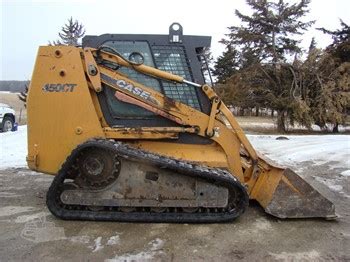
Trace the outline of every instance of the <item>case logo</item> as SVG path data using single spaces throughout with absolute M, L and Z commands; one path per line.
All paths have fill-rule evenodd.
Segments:
M 131 93 L 142 98 L 151 102 L 158 105 L 159 103 L 156 99 L 152 97 L 151 93 L 146 91 L 139 87 L 135 86 L 132 84 L 127 82 L 127 81 L 120 79 L 114 79 L 104 74 L 101 74 L 101 79 L 102 79 L 109 84 L 112 85 L 116 86 L 122 89 L 126 90 Z
M 128 83 L 124 80 L 116 80 L 116 85 L 134 94 L 135 95 L 139 96 L 144 99 L 146 99 L 146 100 L 150 98 L 150 93 L 140 88 L 135 86 L 130 83 Z
M 46 83 L 42 88 L 43 91 L 46 92 L 73 92 L 77 84 L 67 84 L 69 83 L 61 84 L 52 84 Z

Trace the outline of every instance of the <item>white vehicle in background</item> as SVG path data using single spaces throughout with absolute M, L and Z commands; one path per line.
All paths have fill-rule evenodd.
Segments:
M 15 111 L 10 106 L 6 104 L 0 103 L 0 130 L 3 132 L 11 131 L 15 131 L 16 127 L 15 122 Z

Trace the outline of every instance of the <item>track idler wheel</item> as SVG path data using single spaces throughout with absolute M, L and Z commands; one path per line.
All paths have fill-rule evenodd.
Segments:
M 87 148 L 81 152 L 76 160 L 76 165 L 78 169 L 78 176 L 75 180 L 75 183 L 82 187 L 87 187 L 93 189 L 100 189 L 104 188 L 114 182 L 118 178 L 121 166 L 121 163 L 117 155 L 113 152 L 107 149 L 97 148 Z

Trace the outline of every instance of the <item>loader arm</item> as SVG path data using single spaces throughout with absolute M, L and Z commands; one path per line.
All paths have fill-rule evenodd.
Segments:
M 171 81 L 189 84 L 198 88 L 201 88 L 215 107 L 212 107 L 210 112 L 208 125 L 205 129 L 205 136 L 210 137 L 215 136 L 214 123 L 217 117 L 221 112 L 226 119 L 227 119 L 230 126 L 243 146 L 247 151 L 250 157 L 256 162 L 258 158 L 254 149 L 230 111 L 210 86 L 206 85 L 201 86 L 200 84 L 194 83 L 179 76 L 150 67 L 142 64 L 138 65 L 134 65 L 117 55 L 101 51 L 97 51 L 96 49 L 85 48 L 84 50 L 85 54 L 90 52 L 96 56 L 97 54 L 104 60 L 117 63 L 117 64 L 131 68 L 139 72 L 156 78 L 160 78 L 167 81 Z M 164 103 L 161 105 L 155 105 L 154 103 L 148 105 L 155 106 L 164 112 L 177 118 L 179 115 L 185 115 L 170 109 Z M 156 92 L 152 89 L 148 89 L 149 92 L 154 93 L 163 98 L 166 104 L 166 100 L 163 94 Z M 112 87 L 113 88 L 124 93 L 125 93 L 125 89 Z M 98 66 L 91 63 L 85 67 L 88 68 L 92 66 Z M 100 89 L 100 85 L 92 87 L 96 90 Z M 172 101 L 169 103 L 177 103 L 176 101 Z M 193 108 L 188 108 L 184 110 L 190 110 Z M 183 103 L 182 106 L 186 106 Z M 185 122 L 185 119 L 181 120 Z
M 231 112 L 210 86 L 193 83 L 179 76 L 150 67 L 142 64 L 136 65 L 117 54 L 95 49 L 85 48 L 83 54 L 96 59 L 85 61 L 85 67 L 89 76 L 92 88 L 96 91 L 101 90 L 100 85 L 94 86 L 92 77 L 101 78 L 94 82 L 105 84 L 116 90 L 115 96 L 121 101 L 136 105 L 176 122 L 184 128 L 153 128 L 153 134 L 161 133 L 163 137 L 174 137 L 177 132 L 189 132 L 211 139 L 220 145 L 225 152 L 227 158 L 229 171 L 237 177 L 246 186 L 251 198 L 257 200 L 265 209 L 268 213 L 282 218 L 291 217 L 325 217 L 330 218 L 334 217 L 334 205 L 323 197 L 291 170 L 282 168 L 263 158 L 259 157 Z M 210 101 L 212 105 L 209 115 L 203 113 L 187 105 L 166 97 L 163 94 L 130 79 L 115 70 L 99 65 L 95 60 L 112 62 L 122 67 L 127 67 L 149 76 L 179 83 L 186 83 L 202 89 Z M 139 138 L 149 139 L 148 133 L 152 132 L 152 128 L 145 130 L 138 130 Z M 114 129 L 107 128 L 110 138 L 119 138 L 117 129 L 114 137 L 110 134 Z M 89 72 L 89 68 L 97 68 L 96 74 Z M 135 94 L 135 87 L 140 89 Z M 319 209 L 320 205 L 327 208 Z

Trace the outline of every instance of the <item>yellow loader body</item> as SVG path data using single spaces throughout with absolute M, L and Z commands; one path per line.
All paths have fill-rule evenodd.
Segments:
M 184 78 L 141 64 L 132 63 L 120 55 L 104 50 L 63 46 L 46 46 L 39 48 L 28 96 L 28 152 L 27 161 L 30 169 L 41 172 L 56 175 L 68 168 L 67 160 L 78 147 L 88 141 L 114 141 L 121 142 L 127 146 L 154 155 L 141 161 L 134 160 L 133 164 L 125 162 L 124 166 L 134 166 L 141 162 L 147 165 L 157 156 L 161 156 L 169 160 L 195 164 L 194 170 L 201 166 L 227 171 L 242 185 L 250 199 L 257 200 L 268 213 L 281 218 L 316 217 L 334 218 L 334 205 L 292 171 L 273 164 L 258 155 L 231 113 L 209 85 L 195 85 L 210 101 L 211 109 L 209 113 L 205 113 L 183 103 L 169 98 L 160 92 L 130 78 L 125 74 L 99 63 L 106 61 L 151 76 L 180 83 L 187 82 Z M 114 192 L 100 193 L 107 188 L 117 187 L 119 177 L 110 178 L 103 189 L 94 176 L 107 169 L 108 165 L 97 150 L 94 157 L 85 152 L 82 157 L 85 162 L 80 163 L 78 155 L 76 164 L 72 164 L 67 176 L 75 172 L 79 173 L 76 188 L 80 188 L 78 194 L 70 188 L 65 195 L 60 191 L 62 201 L 67 200 L 68 205 L 76 206 L 80 205 L 93 206 L 89 199 L 106 198 Z M 111 126 L 106 119 L 99 98 L 106 88 L 114 91 L 114 99 L 141 108 L 175 125 L 143 126 Z M 188 200 L 183 208 L 176 200 L 181 198 L 180 190 L 188 192 L 189 188 L 181 189 L 175 192 L 172 200 L 165 206 L 159 198 L 152 196 L 141 198 L 143 212 L 148 214 L 154 212 L 165 217 L 169 213 L 183 212 L 185 217 L 189 216 L 186 208 L 196 215 L 206 208 L 207 212 L 215 212 L 220 209 L 212 203 L 221 201 L 214 199 L 213 194 L 223 199 L 228 190 L 218 187 L 210 190 L 207 200 Z M 133 202 L 137 197 L 118 192 L 118 203 L 112 203 L 113 197 L 106 202 L 101 201 L 98 206 L 110 206 L 117 209 L 120 213 L 130 214 L 141 211 L 140 207 L 135 208 Z M 145 173 L 146 178 L 155 173 L 161 176 L 162 164 L 155 161 L 152 166 L 140 167 L 135 171 L 129 171 L 124 180 L 143 169 L 153 170 L 157 166 L 157 171 Z M 71 215 L 67 219 L 89 219 L 96 214 L 94 219 L 128 221 L 133 219 L 109 219 L 102 216 L 100 211 L 90 208 L 89 215 L 78 217 Z M 183 134 L 190 134 L 194 137 L 201 137 L 209 142 L 202 144 L 177 142 Z M 165 176 L 169 179 L 159 186 L 160 190 L 173 179 L 171 174 L 179 170 L 169 166 L 170 173 Z M 207 179 L 203 188 L 207 188 L 216 183 L 213 177 Z M 94 179 L 87 183 L 83 177 L 85 171 Z M 199 186 L 198 181 L 184 180 L 188 184 Z M 118 167 L 118 172 L 123 172 L 123 163 Z M 137 183 L 143 183 L 144 177 L 138 178 Z M 132 156 L 125 157 L 119 154 L 127 162 Z M 142 191 L 149 181 L 139 187 Z M 169 221 L 165 218 L 154 221 Z M 230 201 L 228 196 L 222 203 Z M 208 222 L 197 218 L 197 222 Z M 58 216 L 65 218 L 61 213 L 57 212 Z M 180 171 L 189 174 L 190 170 Z M 171 199 L 169 195 L 162 199 Z

